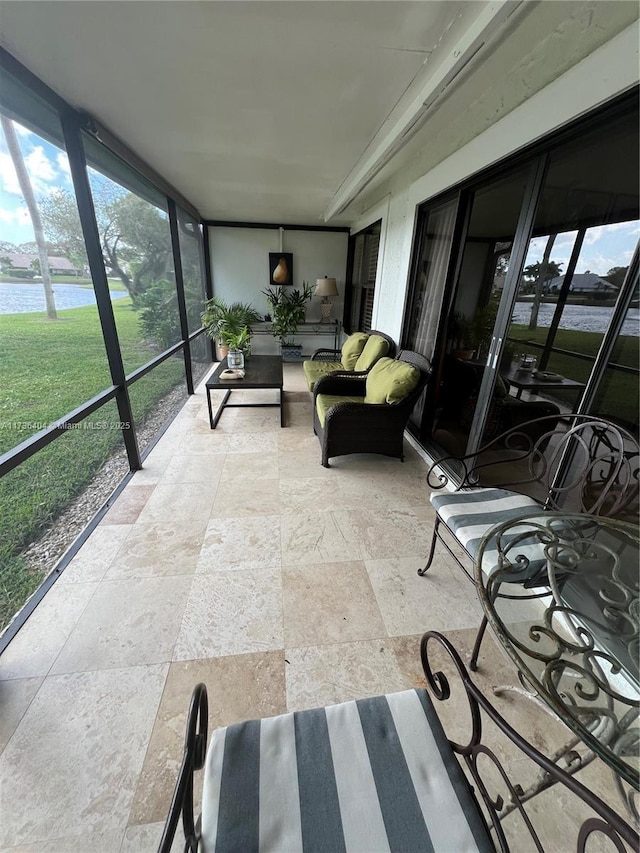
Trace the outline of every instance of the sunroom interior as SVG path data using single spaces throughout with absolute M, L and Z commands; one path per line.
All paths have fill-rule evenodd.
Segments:
M 422 685 L 418 646 L 423 630 L 441 630 L 467 657 L 483 612 L 474 589 L 443 553 L 424 579 L 415 573 L 424 564 L 434 521 L 425 474 L 433 458 L 474 451 L 504 427 L 505 405 L 521 419 L 540 411 L 602 415 L 638 437 L 639 312 L 638 6 L 628 0 L 555 2 L 18 2 L 7 0 L 0 9 L 0 183 L 0 520 L 2 601 L 0 647 L 0 851 L 157 850 L 179 764 L 189 693 L 199 680 L 209 688 L 211 727 Z M 268 323 L 269 254 L 291 254 L 294 288 L 327 276 L 338 282 L 329 323 L 322 323 L 320 297 L 313 296 L 299 338 L 306 356 L 319 347 L 338 348 L 351 332 L 378 329 L 430 360 L 433 374 L 405 432 L 405 461 L 370 455 L 337 457 L 322 468 L 310 397 L 299 362 L 284 363 L 286 427 L 270 408 L 228 409 L 212 432 L 203 383 L 220 357 L 200 323 L 205 299 L 250 303 L 265 320 L 254 328 L 253 355 L 280 353 Z M 565 743 L 566 728 L 520 694 L 491 696 L 509 722 L 548 755 Z M 567 816 L 547 791 L 533 810 L 547 850 L 564 848 L 582 819 L 579 809 Z M 487 640 L 475 678 L 483 689 L 518 684 L 517 673 L 496 643 Z M 580 772 L 586 784 L 620 810 L 617 790 L 597 760 Z M 242 400 L 270 402 L 270 391 L 244 391 Z M 519 368 L 533 357 L 545 384 Z M 74 276 L 61 274 L 51 258 L 65 258 Z M 511 846 L 519 850 L 521 827 L 513 820 Z

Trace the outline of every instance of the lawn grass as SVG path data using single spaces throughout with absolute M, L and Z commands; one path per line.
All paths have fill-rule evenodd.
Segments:
M 52 421 L 61 417 L 110 385 L 111 381 L 96 306 L 59 311 L 58 321 L 48 321 L 45 314 L 0 315 L 0 339 L 3 345 L 0 370 L 0 453 L 7 451 Z M 41 574 L 30 571 L 20 556 L 21 550 L 39 535 L 77 494 L 90 483 L 95 474 L 118 448 L 123 448 L 122 433 L 117 426 L 119 419 L 115 402 L 111 401 L 0 480 L 0 630 L 42 581 Z M 136 422 L 141 423 L 161 398 L 185 378 L 182 359 L 176 358 L 166 362 L 129 388 Z M 149 361 L 155 353 L 141 338 L 137 316 L 126 298 L 114 304 L 119 338 L 127 373 Z M 112 428 L 91 428 L 106 423 Z
M 3 343 L 0 369 L 0 453 L 6 451 L 38 430 L 21 424 L 46 424 L 64 415 L 112 384 L 96 305 L 59 311 L 60 320 L 49 321 L 44 313 L 0 315 L 0 339 Z M 137 313 L 132 309 L 129 297 L 115 302 L 113 307 L 126 372 L 131 372 L 151 359 L 157 351 L 141 340 Z

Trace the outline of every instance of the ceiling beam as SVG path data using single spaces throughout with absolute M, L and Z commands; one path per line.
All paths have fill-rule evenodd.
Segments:
M 337 191 L 325 211 L 324 216 L 325 222 L 341 213 L 418 130 L 430 114 L 451 94 L 463 71 L 468 72 L 485 54 L 490 44 L 494 43 L 507 27 L 524 13 L 529 13 L 539 0 L 496 0 L 487 4 L 443 61 L 433 70 L 428 59 L 411 87 L 411 91 L 402 96 Z

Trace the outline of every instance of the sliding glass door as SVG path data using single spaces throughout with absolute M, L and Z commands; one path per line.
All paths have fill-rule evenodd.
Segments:
M 408 336 L 407 347 L 424 355 L 433 362 L 437 336 L 450 263 L 459 199 L 456 195 L 426 211 L 419 224 L 420 246 L 418 250 L 417 268 L 414 278 L 415 283 L 411 301 L 412 306 Z M 432 396 L 425 393 L 415 407 L 410 417 L 411 424 L 420 433 L 430 430 L 430 422 L 426 419 L 432 408 Z
M 563 413 L 577 411 L 587 384 L 602 378 L 592 376 L 595 361 L 612 318 L 640 232 L 638 213 L 638 188 L 637 116 L 623 116 L 559 149 L 551 155 L 522 272 L 518 280 L 517 295 L 504 344 L 504 376 L 523 402 L 549 400 Z M 601 414 L 626 426 L 638 424 L 638 376 L 637 372 L 638 314 L 637 307 L 630 308 L 619 349 L 621 362 L 617 375 L 617 394 L 610 392 L 606 403 L 600 394 L 589 408 L 594 413 Z M 618 370 L 612 361 L 609 371 Z M 529 369 L 520 369 L 523 361 Z
M 638 311 L 637 266 L 630 266 L 640 232 L 638 205 L 638 108 L 636 100 L 628 98 L 554 144 L 548 142 L 516 165 L 481 181 L 471 182 L 446 198 L 423 204 L 418 222 L 410 296 L 406 314 L 404 342 L 432 359 L 434 370 L 424 410 L 414 412 L 413 431 L 426 446 L 454 454 L 468 452 L 512 426 L 542 415 L 587 411 L 609 417 L 637 433 L 640 323 Z M 601 351 L 616 325 L 615 340 L 604 359 Z
M 438 380 L 432 400 L 435 415 L 432 437 L 444 449 L 453 453 L 463 453 L 468 446 L 475 419 L 480 419 L 481 391 L 485 383 L 484 398 L 490 393 L 496 362 L 488 357 L 496 347 L 495 329 L 498 311 L 512 265 L 511 256 L 529 178 L 530 168 L 517 169 L 501 179 L 474 190 L 468 197 L 466 222 L 459 249 L 459 262 L 454 272 L 454 286 L 448 300 L 444 300 L 444 311 L 439 318 L 443 330 L 440 345 L 433 353 L 434 366 Z

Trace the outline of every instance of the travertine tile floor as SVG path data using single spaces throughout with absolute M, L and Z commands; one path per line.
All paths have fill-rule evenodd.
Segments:
M 420 634 L 428 628 L 444 631 L 466 655 L 482 613 L 473 588 L 441 550 L 427 579 L 418 578 L 415 571 L 424 561 L 433 523 L 422 457 L 408 444 L 405 463 L 374 456 L 343 457 L 322 469 L 318 442 L 311 428 L 311 401 L 298 365 L 285 365 L 287 428 L 280 429 L 277 409 L 227 409 L 214 433 L 210 430 L 203 387 L 189 401 L 130 484 L 0 659 L 0 851 L 49 853 L 155 851 L 180 761 L 186 712 L 192 687 L 203 680 L 209 688 L 211 726 L 405 688 L 422 682 L 418 650 Z M 495 699 L 502 710 L 538 747 L 549 749 L 565 735 L 565 729 L 518 696 Z M 511 667 L 489 638 L 477 680 L 486 687 L 515 680 Z M 566 816 L 555 819 L 540 806 L 554 841 L 548 849 L 565 850 Z M 608 783 L 595 773 L 597 786 L 607 791 Z

